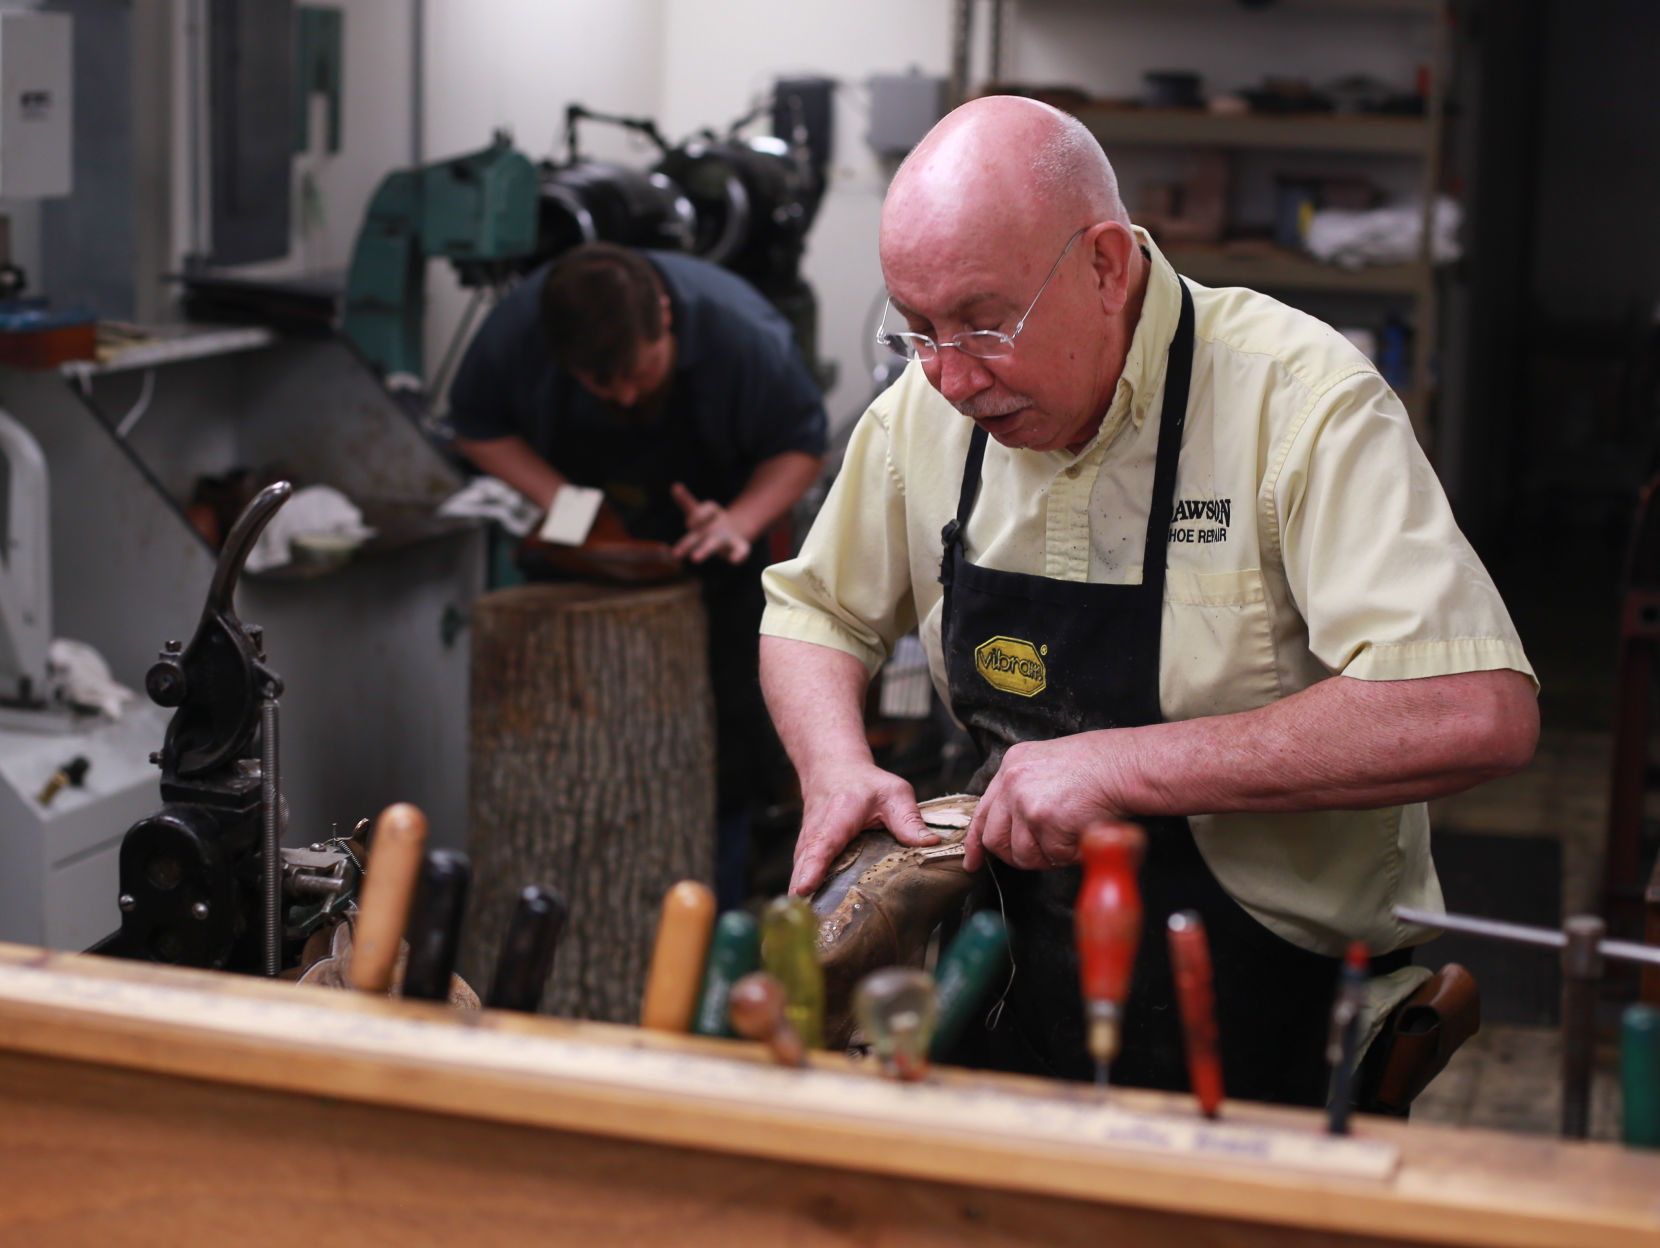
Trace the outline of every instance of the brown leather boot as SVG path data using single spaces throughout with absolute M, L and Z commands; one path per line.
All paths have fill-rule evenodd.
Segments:
M 825 880 L 810 902 L 819 923 L 817 950 L 825 981 L 827 1045 L 831 1048 L 845 1047 L 854 1028 L 850 999 L 859 980 L 871 971 L 894 965 L 920 965 L 929 938 L 941 920 L 962 906 L 974 879 L 963 867 L 963 840 L 978 798 L 955 794 L 924 802 L 918 807 L 927 826 L 941 837 L 940 844 L 920 849 L 902 845 L 881 827 L 860 833 L 831 865 Z

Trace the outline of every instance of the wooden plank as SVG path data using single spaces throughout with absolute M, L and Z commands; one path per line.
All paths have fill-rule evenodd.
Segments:
M 999 1134 L 1011 1105 L 1062 1118 L 1101 1101 L 1095 1089 L 945 1071 L 925 1094 L 979 1108 L 952 1127 L 910 1112 L 905 1089 L 877 1082 L 847 1059 L 822 1054 L 804 1076 L 758 1064 L 758 1047 L 513 1015 L 448 1016 L 441 1008 L 294 988 L 268 982 L 0 946 L 0 1053 L 17 1087 L 39 1089 L 31 1114 L 55 1131 L 63 1156 L 95 1155 L 97 1172 L 142 1165 L 108 1137 L 76 1090 L 105 1078 L 118 1082 L 122 1096 L 90 1098 L 113 1114 L 124 1100 L 198 1107 L 178 1130 L 197 1143 L 178 1167 L 223 1170 L 211 1123 L 258 1155 L 265 1137 L 245 1117 L 282 1124 L 257 1162 L 295 1200 L 308 1192 L 304 1143 L 323 1148 L 341 1173 L 395 1169 L 410 1149 L 435 1168 L 453 1167 L 457 1217 L 482 1217 L 468 1186 L 491 1160 L 527 1147 L 569 1167 L 576 1156 L 639 1157 L 638 1192 L 616 1195 L 608 1217 L 647 1223 L 671 1172 L 727 1175 L 688 1187 L 715 1203 L 674 1214 L 732 1222 L 724 1242 L 790 1242 L 777 1220 L 750 1240 L 730 1205 L 748 1173 L 796 1176 L 755 1190 L 761 1205 L 817 1226 L 785 1192 L 862 1191 L 843 1242 L 945 1243 L 972 1221 L 961 1210 L 990 1199 L 1001 1210 L 1079 1206 L 1066 1223 L 1123 1236 L 1122 1243 L 1352 1242 L 1535 1246 L 1660 1244 L 1660 1157 L 1598 1146 L 1361 1119 L 1355 1143 L 1398 1151 L 1401 1163 L 1387 1178 L 1371 1179 L 1124 1147 L 1082 1148 L 1037 1134 Z M 1228 1121 L 1250 1132 L 1319 1138 L 1319 1114 L 1241 1105 L 1228 1107 Z M 106 1194 L 102 1179 L 88 1188 L 86 1166 L 69 1163 L 51 1207 L 71 1225 Z M 1153 1122 L 1193 1114 L 1189 1098 L 1117 1090 L 1112 1105 Z M 193 1179 L 190 1232 L 210 1231 L 252 1194 L 227 1178 L 229 1214 Z M 780 1097 L 780 1079 L 833 1084 L 860 1112 L 825 1112 L 811 1096 Z M 329 1132 L 384 1121 L 387 1113 L 412 1116 L 378 1143 L 340 1150 Z M 1075 1242 L 1069 1236 L 1036 1234 L 1051 1223 L 1011 1212 L 1007 1239 L 961 1237 L 961 1242 Z M 160 1017 L 194 998 L 197 1012 L 216 999 L 235 1026 Z M 441 1139 L 496 1140 L 489 1151 L 458 1160 Z M 895 1229 L 880 1212 L 892 1191 L 913 1192 Z M 651 1053 L 696 1083 L 665 1091 Z M 430 1043 L 424 1056 L 400 1048 L 386 1036 L 419 1034 Z M 424 1180 L 417 1189 L 440 1226 L 438 1183 Z M 28 1152 L 9 1124 L 0 1131 L 6 1156 Z M 503 1195 L 515 1210 L 526 1208 L 532 1186 Z M 148 988 L 153 1011 L 132 1009 Z M 632 1232 L 596 1237 L 630 1243 Z
M 1267 254 L 1233 252 L 1223 247 L 1184 246 L 1167 248 L 1165 254 L 1177 272 L 1208 286 L 1242 286 L 1263 290 L 1301 290 L 1340 293 L 1417 295 L 1426 283 L 1428 271 L 1418 264 L 1372 265 L 1353 270 L 1288 251 L 1278 251 Z

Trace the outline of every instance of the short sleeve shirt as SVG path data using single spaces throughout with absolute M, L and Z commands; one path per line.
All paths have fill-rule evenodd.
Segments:
M 1363 355 L 1324 323 L 1256 292 L 1189 285 L 1197 313 L 1195 357 L 1169 540 L 1160 663 L 1161 709 L 1168 722 L 1255 709 L 1337 674 L 1364 679 L 1399 679 L 1498 669 L 1533 673 L 1500 596 L 1462 533 L 1397 397 Z M 843 467 L 798 558 L 768 569 L 762 632 L 842 649 L 874 671 L 901 635 L 918 628 L 940 696 L 947 697 L 941 643 L 940 531 L 953 515 L 972 428 L 913 366 L 868 409 L 853 433 Z M 1143 231 L 1137 233 L 1153 260 L 1142 311 L 1114 398 L 1095 438 L 1078 452 L 1012 450 L 988 442 L 978 499 L 964 534 L 968 557 L 980 566 L 1075 581 L 1139 583 L 1169 343 L 1178 317 L 1180 279 Z M 1428 937 L 1392 918 L 1394 904 L 1440 908 L 1441 894 L 1429 855 L 1424 805 L 1357 812 L 1190 814 L 1195 839 L 1222 886 L 1271 929 L 1306 948 L 1337 956 L 1355 938 L 1381 953 Z
M 760 462 L 791 451 L 822 455 L 826 445 L 826 419 L 820 395 L 797 348 L 788 322 L 754 289 L 733 273 L 692 257 L 655 251 L 643 253 L 665 282 L 677 352 L 671 391 L 658 420 L 652 425 L 628 424 L 555 364 L 539 319 L 538 300 L 548 265 L 532 273 L 493 309 L 467 350 L 449 391 L 449 420 L 458 436 L 482 441 L 516 434 L 575 484 L 604 488 L 638 536 L 674 541 L 683 531 L 683 517 L 666 493 L 669 481 L 683 481 L 695 496 L 726 504 L 739 495 Z

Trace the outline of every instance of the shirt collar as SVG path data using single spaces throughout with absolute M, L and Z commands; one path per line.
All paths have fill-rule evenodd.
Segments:
M 1141 313 L 1126 359 L 1122 379 L 1130 386 L 1132 418 L 1138 427 L 1144 423 L 1151 401 L 1159 392 L 1166 372 L 1170 345 L 1176 330 L 1180 313 L 1180 280 L 1174 269 L 1144 229 L 1135 225 L 1132 231 L 1151 259 Z
M 1080 458 L 1104 447 L 1115 438 L 1129 418 L 1139 429 L 1144 423 L 1151 400 L 1158 394 L 1167 369 L 1168 349 L 1178 323 L 1180 308 L 1180 279 L 1148 233 L 1140 226 L 1132 226 L 1133 235 L 1149 257 L 1148 277 L 1141 311 L 1114 395 L 1094 439 L 1080 453 Z

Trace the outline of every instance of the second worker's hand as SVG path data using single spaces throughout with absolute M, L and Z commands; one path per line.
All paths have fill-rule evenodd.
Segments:
M 997 772 L 979 802 L 965 838 L 964 867 L 977 871 L 987 853 L 1020 869 L 1043 870 L 1068 866 L 1078 861 L 1081 835 L 1093 822 L 1126 814 L 1114 797 L 1108 730 L 1013 744 L 1005 754 Z
M 902 844 L 921 847 L 939 843 L 939 836 L 928 829 L 919 812 L 913 787 L 902 778 L 870 763 L 846 765 L 814 776 L 811 783 L 803 782 L 803 821 L 795 852 L 790 894 L 811 895 L 822 882 L 831 862 L 863 830 L 883 825 Z
M 676 482 L 671 485 L 671 495 L 685 516 L 687 532 L 673 547 L 673 554 L 699 565 L 712 557 L 718 556 L 735 565 L 743 563 L 751 552 L 751 542 L 738 531 L 726 509 L 717 503 L 696 498 L 683 483 Z

